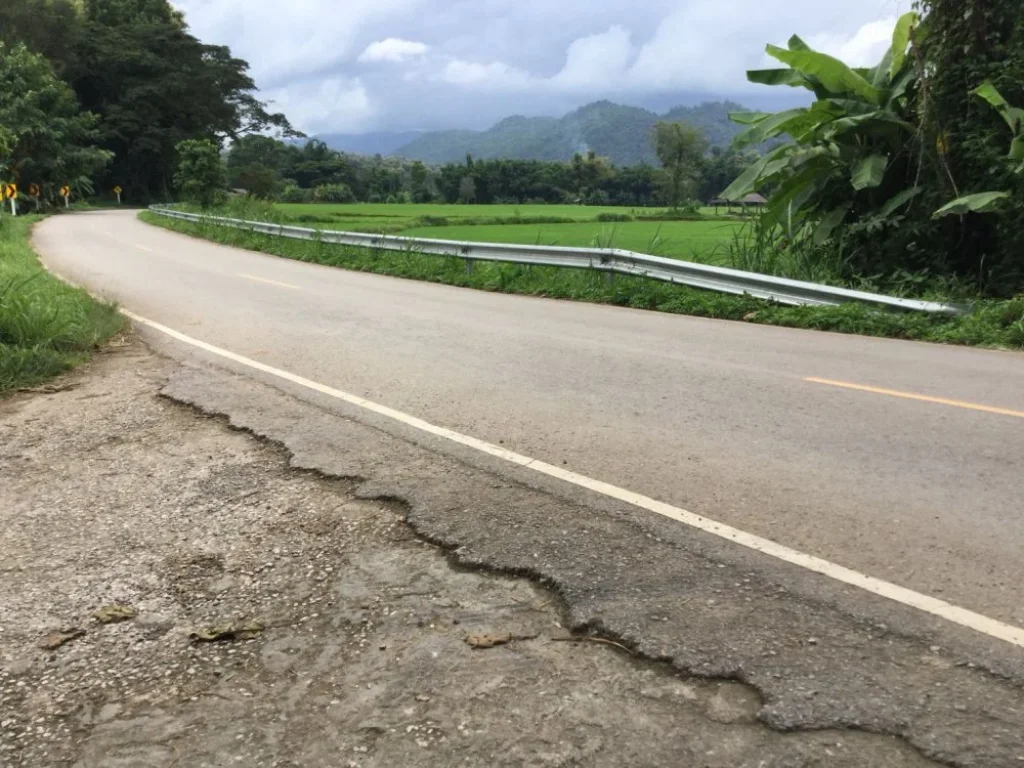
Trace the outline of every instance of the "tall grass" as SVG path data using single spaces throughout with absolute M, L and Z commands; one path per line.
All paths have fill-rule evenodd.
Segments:
M 0 218 L 0 393 L 39 382 L 69 369 L 86 358 L 91 351 L 124 327 L 124 321 L 114 306 L 96 301 L 85 292 L 62 283 L 44 270 L 29 245 L 28 234 L 38 217 L 28 216 L 17 219 Z
M 855 303 L 837 307 L 787 307 L 745 296 L 735 296 L 618 274 L 613 281 L 598 271 L 477 261 L 470 271 L 464 258 L 341 246 L 324 242 L 293 240 L 213 225 L 168 219 L 146 212 L 140 217 L 149 223 L 216 242 L 277 255 L 286 258 L 354 270 L 491 291 L 591 302 L 705 317 L 878 336 L 962 344 L 1024 348 L 1024 297 L 1009 301 L 980 303 L 972 314 L 960 317 L 886 311 Z M 615 231 L 601 234 L 599 248 L 614 245 Z

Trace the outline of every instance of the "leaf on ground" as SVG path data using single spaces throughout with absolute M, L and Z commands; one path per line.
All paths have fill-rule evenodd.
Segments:
M 136 610 L 130 606 L 119 604 L 113 604 L 102 607 L 93 614 L 93 618 L 101 624 L 111 624 L 126 621 L 135 618 L 137 614 Z
M 45 636 L 39 641 L 38 646 L 45 650 L 55 650 L 72 641 L 85 635 L 86 631 L 80 628 L 70 628 L 65 630 L 55 631 L 50 633 Z
M 194 643 L 208 643 L 241 641 L 251 639 L 263 631 L 265 626 L 254 622 L 207 627 L 194 631 L 189 636 L 189 640 Z

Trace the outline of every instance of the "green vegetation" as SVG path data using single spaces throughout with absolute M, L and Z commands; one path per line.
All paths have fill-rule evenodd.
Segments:
M 57 77 L 50 63 L 41 55 L 31 53 L 22 43 L 10 48 L 0 39 L 0 130 L 0 180 L 9 180 L 17 176 L 40 185 L 44 199 L 56 200 L 60 184 L 69 184 L 79 193 L 91 191 L 93 175 L 108 163 L 113 155 L 92 145 L 96 138 L 97 115 L 81 111 L 73 90 Z
M 733 236 L 742 225 L 734 222 L 704 221 L 634 222 L 598 223 L 471 225 L 411 228 L 399 233 L 406 236 L 454 240 L 581 247 L 616 248 L 662 256 L 706 262 L 721 262 Z
M 659 160 L 666 171 L 669 203 L 673 209 L 677 209 L 682 201 L 684 192 L 692 199 L 696 192 L 696 186 L 700 176 L 702 165 L 708 149 L 707 141 L 700 129 L 682 123 L 660 122 L 655 126 L 654 137 L 655 150 Z
M 681 314 L 792 327 L 937 342 L 1016 348 L 1024 348 L 1024 299 L 985 302 L 970 315 L 954 318 L 921 314 L 887 312 L 856 304 L 835 308 L 779 306 L 748 297 L 725 295 L 633 277 L 609 276 L 594 271 L 492 263 L 476 263 L 471 270 L 463 258 L 425 255 L 413 252 L 387 252 L 271 237 L 209 224 L 167 219 L 144 211 L 142 220 L 168 229 L 233 246 L 255 250 L 287 258 L 343 268 L 484 290 L 607 304 Z
M 737 142 L 749 145 L 787 136 L 790 140 L 752 164 L 724 194 L 734 199 L 758 188 L 772 193 L 766 223 L 773 227 L 780 248 L 802 248 L 830 258 L 842 253 L 843 279 L 852 281 L 868 274 L 883 282 L 893 275 L 915 273 L 968 283 L 981 295 L 1005 297 L 1024 291 L 1024 142 L 1020 140 L 1022 111 L 1010 105 L 1024 103 L 1024 35 L 1018 3 L 1010 0 L 932 0 L 920 3 L 926 15 L 906 14 L 897 22 L 890 49 L 876 67 L 858 70 L 813 49 L 795 35 L 786 49 L 768 45 L 767 52 L 787 68 L 748 72 L 751 82 L 805 88 L 817 98 L 811 106 L 773 114 L 736 114 L 733 119 L 750 126 Z
M 179 143 L 176 149 L 180 158 L 178 170 L 175 176 L 175 182 L 184 199 L 199 206 L 203 209 L 208 209 L 225 201 L 226 170 L 217 145 L 209 140 L 189 140 Z
M 234 218 L 282 223 L 314 228 L 381 233 L 423 238 L 581 247 L 618 248 L 668 257 L 722 264 L 741 232 L 744 223 L 736 219 L 712 218 L 710 212 L 692 211 L 682 218 L 678 212 L 655 209 L 598 208 L 581 206 L 497 206 L 424 204 L 394 205 L 353 204 L 347 205 L 317 205 L 271 204 L 244 198 L 236 198 L 216 213 Z
M 76 197 L 88 192 L 84 179 L 97 190 L 108 193 L 116 185 L 124 188 L 124 201 L 135 204 L 171 199 L 172 180 L 178 165 L 176 148 L 180 142 L 193 139 L 222 140 L 274 130 L 285 136 L 296 135 L 283 115 L 269 113 L 255 97 L 255 85 L 247 73 L 248 63 L 233 57 L 226 47 L 205 45 L 189 34 L 182 15 L 165 0 L 5 0 L 0 3 L 0 59 L 16 56 L 19 45 L 47 59 L 53 72 L 65 83 L 58 110 L 52 100 L 39 101 L 47 125 L 56 130 L 65 130 L 69 138 L 56 141 L 67 148 L 92 146 L 104 151 L 109 162 L 100 169 L 92 168 L 78 152 L 75 166 L 50 161 L 47 153 L 55 143 L 40 144 L 37 131 L 24 132 L 24 151 L 12 157 L 8 170 L 19 177 L 24 187 L 33 182 L 50 188 L 77 182 Z M 0 104 L 25 89 L 0 81 Z M 69 109 L 75 98 L 83 111 L 76 127 Z
M 38 217 L 30 216 L 15 219 L 6 215 L 0 219 L 0 393 L 31 385 L 69 369 L 86 358 L 99 345 L 122 329 L 125 321 L 113 306 L 96 301 L 85 292 L 62 283 L 44 270 L 29 246 L 28 235 Z

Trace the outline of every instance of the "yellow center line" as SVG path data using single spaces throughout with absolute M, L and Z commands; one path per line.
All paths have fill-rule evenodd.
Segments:
M 1024 411 L 1010 409 L 951 399 L 930 396 L 890 389 L 839 381 L 814 377 L 804 378 L 805 382 L 819 384 L 911 400 L 955 407 L 989 413 L 1020 418 L 1024 418 Z
M 293 290 L 303 290 L 298 286 L 294 285 L 243 273 L 239 273 L 237 275 L 246 279 L 258 282 Z

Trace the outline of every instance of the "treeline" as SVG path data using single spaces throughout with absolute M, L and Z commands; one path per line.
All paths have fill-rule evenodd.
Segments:
M 516 160 L 476 160 L 469 155 L 464 162 L 433 166 L 400 158 L 364 157 L 334 151 L 315 139 L 299 146 L 263 136 L 246 136 L 232 144 L 227 159 L 230 186 L 258 197 L 286 202 L 393 202 L 435 202 L 476 204 L 575 203 L 594 205 L 650 206 L 675 205 L 671 171 L 645 164 L 618 167 L 593 153 L 575 156 L 571 162 Z M 756 152 L 716 148 L 701 153 L 681 169 L 684 179 L 681 198 L 707 201 L 717 196 L 757 156 Z
M 178 159 L 176 146 L 189 139 L 206 139 L 219 143 L 254 133 L 276 132 L 284 136 L 298 136 L 283 115 L 270 113 L 259 99 L 246 62 L 233 56 L 227 47 L 204 44 L 190 34 L 183 17 L 167 0 L 1 0 L 0 5 L 0 174 L 5 180 L 40 185 L 51 199 L 59 186 L 70 183 L 76 195 L 108 194 L 115 185 L 123 188 L 126 199 L 136 202 L 171 199 Z

